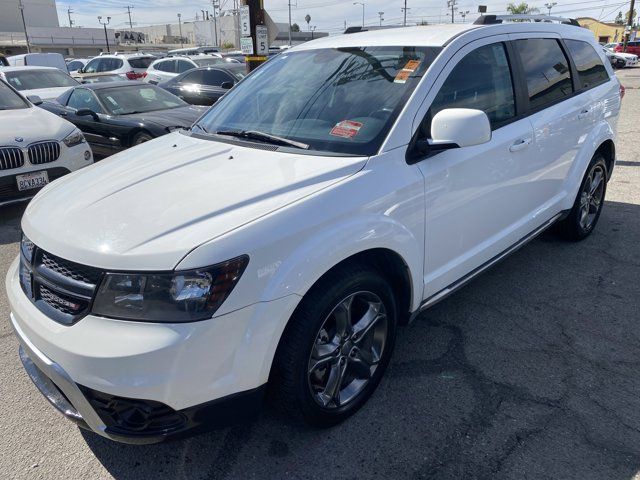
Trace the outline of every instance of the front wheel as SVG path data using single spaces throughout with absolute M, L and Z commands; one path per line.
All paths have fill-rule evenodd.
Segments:
M 144 143 L 153 139 L 153 138 L 149 133 L 145 132 L 138 132 L 134 137 L 132 142 L 132 146 L 140 145 L 140 144 Z
M 283 410 L 290 416 L 301 418 L 317 426 L 330 426 L 340 422 L 357 411 L 374 392 L 389 362 L 395 339 L 397 313 L 393 291 L 384 277 L 378 271 L 365 267 L 351 266 L 342 268 L 320 282 L 305 296 L 286 329 L 277 351 L 271 380 L 272 400 L 279 409 Z
M 595 155 L 592 159 L 582 182 L 577 196 L 571 211 L 565 219 L 558 223 L 557 228 L 558 233 L 565 238 L 570 240 L 577 241 L 582 240 L 591 234 L 595 227 L 598 221 L 603 208 L 606 191 L 607 181 L 607 167 L 604 158 L 599 155 Z

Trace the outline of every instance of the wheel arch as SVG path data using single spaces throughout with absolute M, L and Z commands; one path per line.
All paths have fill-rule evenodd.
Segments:
M 599 154 L 604 157 L 607 169 L 607 176 L 609 180 L 611 177 L 612 173 L 615 163 L 616 154 L 615 145 L 612 139 L 607 139 L 599 145 L 594 154 Z

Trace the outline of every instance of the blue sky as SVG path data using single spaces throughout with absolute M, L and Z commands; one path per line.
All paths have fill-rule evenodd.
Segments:
M 74 11 L 72 18 L 78 26 L 91 27 L 99 26 L 96 16 L 112 16 L 111 25 L 115 28 L 124 28 L 128 20 L 126 5 L 132 6 L 132 20 L 141 26 L 177 21 L 177 13 L 181 13 L 184 21 L 193 20 L 199 10 L 211 10 L 211 1 L 181 0 L 58 0 L 58 12 L 61 25 L 68 25 L 67 7 L 71 7 Z M 297 22 L 303 28 L 307 28 L 304 18 L 307 13 L 312 17 L 311 24 L 317 26 L 317 30 L 337 33 L 343 30 L 345 21 L 350 25 L 360 25 L 362 21 L 362 5 L 353 5 L 353 1 L 319 0 L 297 0 L 297 6 L 292 7 L 293 22 Z M 615 0 L 573 0 L 559 1 L 553 12 L 568 16 L 590 16 L 607 20 L 613 19 L 618 11 L 628 9 L 628 3 Z M 416 22 L 422 20 L 432 23 L 450 20 L 445 0 L 407 0 L 409 22 Z M 365 24 L 378 24 L 379 20 L 378 12 L 383 11 L 386 24 L 397 24 L 403 22 L 401 9 L 405 0 L 363 0 L 365 4 Z M 265 8 L 275 21 L 286 22 L 288 18 L 287 6 L 288 0 L 264 0 Z M 459 12 L 470 11 L 466 21 L 472 21 L 476 16 L 478 1 L 458 0 Z M 483 4 L 488 5 L 488 13 L 504 13 L 507 1 L 486 0 Z M 548 12 L 544 6 L 545 1 L 534 1 L 529 4 L 538 7 L 544 13 Z M 224 9 L 233 7 L 233 0 L 221 0 Z M 292 0 L 292 4 L 296 5 L 296 0 Z

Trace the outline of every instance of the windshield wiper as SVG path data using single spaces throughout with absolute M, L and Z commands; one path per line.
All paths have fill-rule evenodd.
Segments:
M 216 134 L 256 140 L 278 145 L 289 146 L 301 149 L 309 149 L 309 145 L 304 143 L 277 136 L 262 132 L 256 131 L 221 130 L 216 132 Z

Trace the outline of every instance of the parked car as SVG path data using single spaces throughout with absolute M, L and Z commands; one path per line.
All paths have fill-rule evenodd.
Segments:
M 638 62 L 638 56 L 633 54 L 627 53 L 617 53 L 607 49 L 603 48 L 604 53 L 614 67 L 615 68 L 635 67 Z
M 0 66 L 9 66 L 9 62 L 8 61 L 4 55 L 0 54 Z
M 22 67 L 26 66 L 49 67 L 53 67 L 58 69 L 65 73 L 69 72 L 63 56 L 58 53 L 28 53 L 26 54 L 16 55 L 7 57 L 10 66 Z
M 156 84 L 169 80 L 183 73 L 195 68 L 225 63 L 225 61 L 220 57 L 208 55 L 198 55 L 196 56 L 180 56 L 168 57 L 156 60 L 149 67 L 144 81 L 149 83 Z
M 150 64 L 157 59 L 156 57 L 148 54 L 117 54 L 113 55 L 102 55 L 94 58 L 87 63 L 84 68 L 71 75 L 80 81 L 87 78 L 96 76 L 118 74 L 122 79 L 131 80 L 142 80 L 146 75 L 146 71 Z
M 156 86 L 138 82 L 121 81 L 117 83 L 113 82 L 104 82 L 81 85 L 67 92 L 58 98 L 56 102 L 44 102 L 41 107 L 68 120 L 83 131 L 95 154 L 104 157 L 166 134 L 176 129 L 189 128 L 207 109 L 189 105 L 179 98 Z
M 92 154 L 81 132 L 70 123 L 37 107 L 0 79 L 0 205 L 4 205 L 29 200 L 44 186 L 68 173 L 89 165 L 93 162 Z M 36 104 L 42 102 L 37 96 L 30 96 Z
M 211 46 L 202 46 L 198 47 L 184 48 L 179 49 L 169 50 L 167 54 L 172 56 L 179 55 L 186 55 L 191 56 L 195 55 L 208 54 L 219 53 L 219 47 Z
M 640 41 L 631 41 L 627 43 L 627 48 L 625 52 L 623 43 L 618 43 L 614 48 L 614 52 L 619 53 L 625 53 L 637 55 L 640 55 Z
M 111 74 L 109 75 L 102 75 L 94 77 L 86 77 L 82 79 L 81 83 L 84 84 L 98 83 L 109 82 L 122 82 L 123 80 L 119 75 L 115 74 Z
M 51 67 L 0 67 L 0 78 L 4 79 L 14 88 L 26 96 L 31 95 L 36 95 L 46 100 L 56 98 L 66 91 L 73 87 L 78 85 L 78 82 L 71 77 L 57 68 Z
M 87 64 L 90 59 L 86 58 L 75 58 L 73 59 L 67 60 L 67 68 L 69 72 L 71 75 L 75 74 Z
M 196 105 L 212 105 L 246 75 L 246 68 L 242 65 L 232 66 L 228 64 L 214 67 L 203 67 L 190 70 L 158 85 L 160 87 L 181 98 L 188 103 Z
M 606 188 L 615 164 L 616 124 L 624 91 L 591 32 L 576 25 L 534 21 L 541 17 L 485 17 L 479 23 L 400 28 L 326 37 L 299 45 L 267 62 L 223 97 L 188 131 L 174 132 L 65 179 L 36 196 L 23 215 L 21 253 L 8 270 L 7 287 L 12 324 L 21 345 L 20 356 L 33 381 L 61 412 L 102 436 L 125 442 L 144 443 L 243 418 L 259 409 L 264 393 L 288 416 L 323 426 L 335 425 L 357 411 L 374 392 L 390 360 L 398 328 L 552 225 L 567 239 L 582 240 L 594 231 L 604 204 Z

